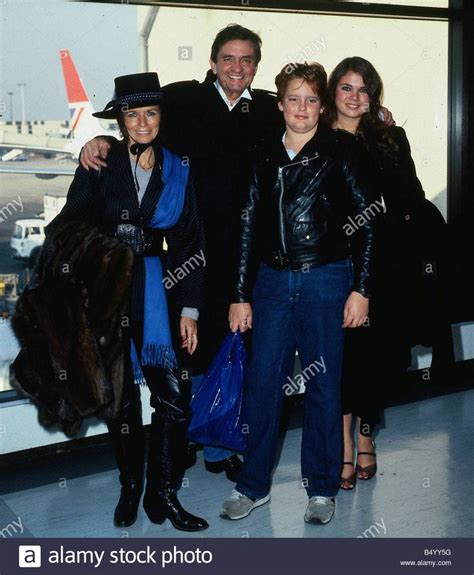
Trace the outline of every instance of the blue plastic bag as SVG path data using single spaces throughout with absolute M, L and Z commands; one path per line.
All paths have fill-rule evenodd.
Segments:
M 193 414 L 188 430 L 188 437 L 195 442 L 205 445 L 221 446 L 236 451 L 243 451 L 245 447 L 245 435 L 242 430 L 241 417 L 243 380 L 247 354 L 244 347 L 241 334 L 237 332 L 228 334 L 207 372 L 199 389 L 192 399 L 191 406 Z

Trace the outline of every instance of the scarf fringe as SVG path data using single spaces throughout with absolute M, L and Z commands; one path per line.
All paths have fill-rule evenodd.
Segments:
M 145 387 L 146 385 L 146 381 L 140 368 L 140 373 L 138 373 L 134 371 L 134 384 L 136 385 L 140 385 L 141 387 Z
M 142 347 L 141 361 L 143 365 L 152 366 L 161 366 L 170 368 L 177 367 L 177 360 L 173 349 L 171 345 L 147 343 Z
M 134 382 L 137 385 L 145 386 L 146 382 L 141 365 L 152 366 L 159 366 L 167 368 L 177 368 L 177 363 L 176 357 L 172 347 L 168 345 L 160 345 L 148 344 L 143 347 L 141 359 L 139 361 L 133 342 L 132 345 L 131 353 Z

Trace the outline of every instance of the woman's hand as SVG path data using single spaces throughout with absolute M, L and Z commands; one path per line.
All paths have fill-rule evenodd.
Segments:
M 361 295 L 360 293 L 353 291 L 347 299 L 344 308 L 344 318 L 342 326 L 344 328 L 348 327 L 353 328 L 361 326 L 368 316 L 369 304 L 369 299 Z
M 180 331 L 182 342 L 182 347 L 187 349 L 188 353 L 191 355 L 195 352 L 198 343 L 197 332 L 197 323 L 195 320 L 188 317 L 181 317 L 180 322 Z
M 108 167 L 104 160 L 107 158 L 111 145 L 105 138 L 97 137 L 87 142 L 82 149 L 80 156 L 80 162 L 83 168 L 87 170 L 90 168 L 97 170 L 101 167 Z
M 242 333 L 252 328 L 252 309 L 250 303 L 234 303 L 230 305 L 229 312 L 229 320 L 230 328 L 232 332 L 236 332 L 238 328 Z
M 381 118 L 385 125 L 389 127 L 395 126 L 396 124 L 395 120 L 393 118 L 392 112 L 387 108 L 383 106 L 380 106 Z

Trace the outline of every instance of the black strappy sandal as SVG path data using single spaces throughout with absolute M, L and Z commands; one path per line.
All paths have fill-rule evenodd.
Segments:
M 377 461 L 374 464 L 363 467 L 356 465 L 356 474 L 358 479 L 366 481 L 374 477 L 377 471 Z M 360 455 L 368 455 L 372 456 L 376 459 L 375 444 L 372 440 L 372 445 L 375 451 L 371 452 L 358 452 L 357 457 Z M 359 474 L 362 473 L 366 473 L 368 477 L 360 477 Z
M 356 471 L 354 471 L 349 477 L 345 478 L 341 478 L 340 488 L 344 490 L 353 490 L 356 484 L 357 476 Z M 343 466 L 346 465 L 351 465 L 353 468 L 355 463 L 347 461 L 349 462 L 343 462 Z

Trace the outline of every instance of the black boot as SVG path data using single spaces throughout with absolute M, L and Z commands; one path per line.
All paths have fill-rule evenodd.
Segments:
M 115 456 L 120 473 L 121 494 L 114 513 L 114 524 L 118 527 L 130 526 L 136 521 L 138 508 L 143 490 L 143 486 L 145 447 L 145 436 L 142 421 L 140 407 L 135 405 L 130 408 L 131 412 L 127 413 L 125 417 L 117 421 L 107 422 Z
M 148 495 L 145 492 L 144 503 L 144 508 L 149 518 L 152 523 L 161 524 L 168 518 L 176 529 L 184 531 L 192 532 L 204 530 L 209 527 L 208 523 L 203 519 L 196 516 L 188 512 L 183 508 L 178 499 L 174 489 L 160 491 L 160 493 L 155 495 Z
M 176 407 L 164 402 L 163 409 L 152 415 L 150 435 L 150 444 L 147 468 L 147 481 L 143 505 L 146 512 L 151 522 L 161 524 L 168 518 L 175 528 L 184 531 L 200 531 L 208 528 L 208 523 L 203 519 L 193 515 L 183 509 L 176 495 L 177 489 L 181 481 L 184 470 L 185 435 L 187 426 L 187 420 L 183 412 L 179 413 Z
M 168 518 L 176 529 L 187 531 L 200 531 L 208 528 L 208 523 L 203 519 L 193 515 L 184 510 L 177 498 L 176 492 L 184 470 L 183 459 L 185 443 L 185 435 L 187 424 L 187 420 L 177 420 L 168 414 L 156 413 L 152 415 L 150 437 L 150 445 L 147 468 L 147 482 L 143 505 L 146 512 L 151 522 L 161 524 Z

